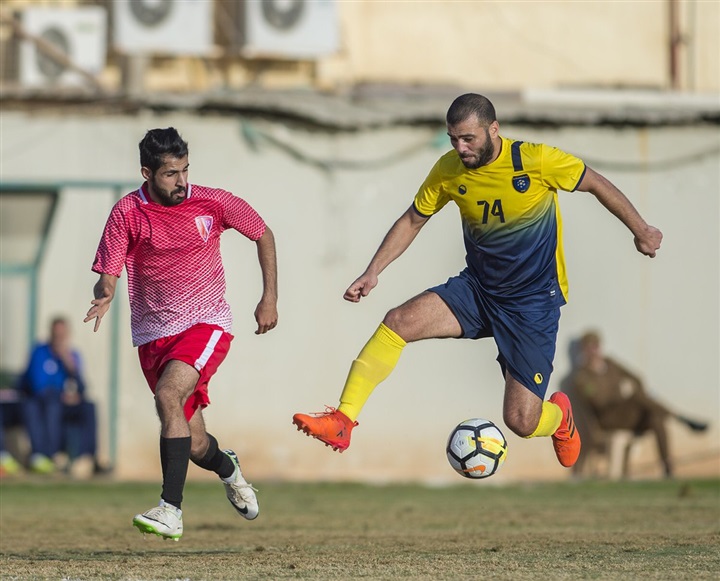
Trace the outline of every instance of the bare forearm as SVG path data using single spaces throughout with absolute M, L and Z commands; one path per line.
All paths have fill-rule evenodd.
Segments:
M 636 236 L 640 235 L 649 226 L 628 198 L 613 184 L 602 175 L 598 174 L 594 186 L 588 191 L 595 196 L 602 205 L 622 222 Z
M 613 184 L 603 176 L 588 167 L 586 173 L 578 187 L 578 190 L 588 192 L 594 195 L 602 205 L 622 222 L 632 232 L 637 250 L 648 257 L 654 257 L 662 242 L 662 232 L 645 221 L 627 197 Z
M 255 317 L 257 324 L 256 334 L 261 335 L 275 328 L 278 322 L 277 301 L 278 296 L 277 279 L 277 263 L 274 236 L 271 229 L 267 228 L 257 243 L 258 258 L 262 273 L 263 285 L 263 293 L 255 311 Z
M 109 308 L 111 302 L 114 297 L 118 277 L 107 274 L 101 274 L 99 279 L 93 289 L 94 298 L 91 302 L 91 307 L 86 316 L 84 322 L 94 320 L 94 332 L 98 330 L 102 319 Z
M 94 299 L 102 299 L 104 298 L 110 301 L 114 298 L 115 291 L 118 278 L 107 274 L 101 274 L 99 279 L 93 288 Z
M 411 206 L 395 223 L 388 232 L 364 273 L 350 285 L 343 295 L 344 300 L 356 303 L 369 294 L 378 283 L 378 276 L 386 267 L 403 253 L 410 245 L 428 218 L 421 216 Z
M 420 231 L 423 225 L 427 222 L 427 218 L 420 217 L 412 207 L 398 219 L 385 236 L 380 246 L 376 252 L 366 270 L 367 273 L 377 276 L 390 264 L 405 252 Z
M 267 227 L 264 234 L 257 242 L 257 246 L 258 258 L 262 273 L 263 285 L 263 299 L 270 300 L 276 301 L 278 296 L 277 271 L 277 262 L 275 240 L 272 231 Z

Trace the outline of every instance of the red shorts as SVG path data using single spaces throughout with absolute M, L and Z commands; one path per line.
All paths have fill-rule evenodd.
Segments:
M 188 398 L 184 406 L 185 416 L 189 421 L 197 409 L 206 407 L 210 402 L 208 392 L 208 383 L 228 353 L 233 336 L 218 326 L 200 323 L 176 335 L 158 339 L 138 347 L 138 353 L 143 373 L 153 393 L 167 363 L 172 360 L 178 360 L 194 367 L 201 374 L 193 392 Z

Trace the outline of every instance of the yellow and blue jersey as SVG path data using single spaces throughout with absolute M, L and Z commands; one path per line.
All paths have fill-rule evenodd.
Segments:
M 513 308 L 540 308 L 561 305 L 566 302 L 568 288 L 562 243 L 562 225 L 557 196 L 557 190 L 574 191 L 584 176 L 585 166 L 583 161 L 554 147 L 502 138 L 502 147 L 498 158 L 488 165 L 475 169 L 466 168 L 455 150 L 449 151 L 438 160 L 415 196 L 414 209 L 421 215 L 429 217 L 441 210 L 448 202 L 453 201 L 459 207 L 469 268 L 488 297 Z

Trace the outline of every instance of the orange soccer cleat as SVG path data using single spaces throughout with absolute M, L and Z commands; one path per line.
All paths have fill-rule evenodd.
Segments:
M 351 430 L 359 424 L 351 420 L 343 413 L 332 407 L 326 406 L 326 412 L 309 414 L 295 414 L 292 421 L 296 425 L 298 430 L 302 430 L 305 434 L 321 441 L 334 450 L 341 453 L 349 447 L 350 443 Z
M 581 449 L 581 441 L 579 433 L 574 422 L 571 404 L 566 394 L 559 392 L 555 392 L 549 399 L 549 401 L 559 406 L 564 415 L 558 428 L 552 436 L 554 450 L 559 461 L 564 467 L 571 467 L 576 463 Z

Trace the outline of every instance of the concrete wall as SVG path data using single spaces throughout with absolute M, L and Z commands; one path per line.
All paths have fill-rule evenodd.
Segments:
M 433 162 L 448 146 L 434 146 L 445 127 L 398 127 L 352 133 L 325 133 L 278 125 L 268 121 L 174 113 L 135 116 L 4 112 L 0 152 L 2 181 L 140 180 L 136 144 L 149 127 L 175 125 L 191 145 L 191 182 L 224 187 L 247 199 L 265 217 L 277 236 L 280 277 L 280 324 L 273 333 L 255 337 L 253 311 L 261 289 L 254 245 L 229 231 L 222 242 L 230 300 L 236 317 L 232 352 L 211 384 L 212 405 L 205 413 L 208 429 L 240 455 L 249 479 L 328 479 L 458 481 L 445 461 L 444 446 L 448 432 L 458 421 L 474 416 L 493 418 L 502 428 L 502 384 L 493 341 L 429 341 L 407 347 L 394 374 L 375 391 L 359 420 L 351 451 L 341 456 L 296 432 L 289 419 L 295 411 L 317 411 L 336 403 L 350 363 L 389 308 L 458 272 L 464 263 L 458 215 L 452 206 L 433 218 L 407 253 L 387 269 L 374 293 L 357 306 L 341 300 L 344 289 L 363 270 L 385 232 L 408 205 Z M 706 435 L 690 435 L 680 426 L 671 426 L 672 452 L 679 459 L 678 474 L 717 474 L 720 415 L 719 332 L 719 217 L 720 138 L 715 126 L 616 129 L 581 127 L 560 129 L 501 126 L 507 136 L 552 143 L 582 157 L 626 192 L 646 218 L 665 232 L 664 246 L 654 261 L 636 253 L 629 232 L 586 193 L 561 193 L 571 297 L 562 314 L 554 386 L 569 370 L 567 343 L 590 326 L 602 331 L 608 350 L 646 378 L 651 391 L 668 404 L 713 423 Z M 109 318 L 97 334 L 82 324 L 96 277 L 90 270 L 97 242 L 114 198 L 110 190 L 63 189 L 41 276 L 40 319 L 43 331 L 50 317 L 61 311 L 75 320 L 75 341 L 86 357 L 92 392 L 101 405 L 106 430 L 111 336 Z M 119 477 L 159 479 L 158 422 L 130 340 L 127 295 L 122 281 L 113 309 L 120 309 L 120 338 Z M 523 441 L 504 430 L 510 441 L 509 460 L 496 480 L 569 477 L 557 464 L 548 440 Z M 7 321 L 3 316 L 1 341 L 4 364 L 23 365 Z M 285 143 L 295 156 L 260 139 L 254 147 L 242 136 L 244 123 Z M 347 169 L 323 170 L 310 161 L 351 161 Z M 640 447 L 646 463 L 652 464 L 657 455 L 650 441 Z M 2 314 L 12 311 L 15 297 L 3 292 Z M 192 466 L 189 478 L 206 477 Z M 102 446 L 107 451 L 107 431 L 102 432 Z M 646 475 L 660 474 L 653 466 Z

